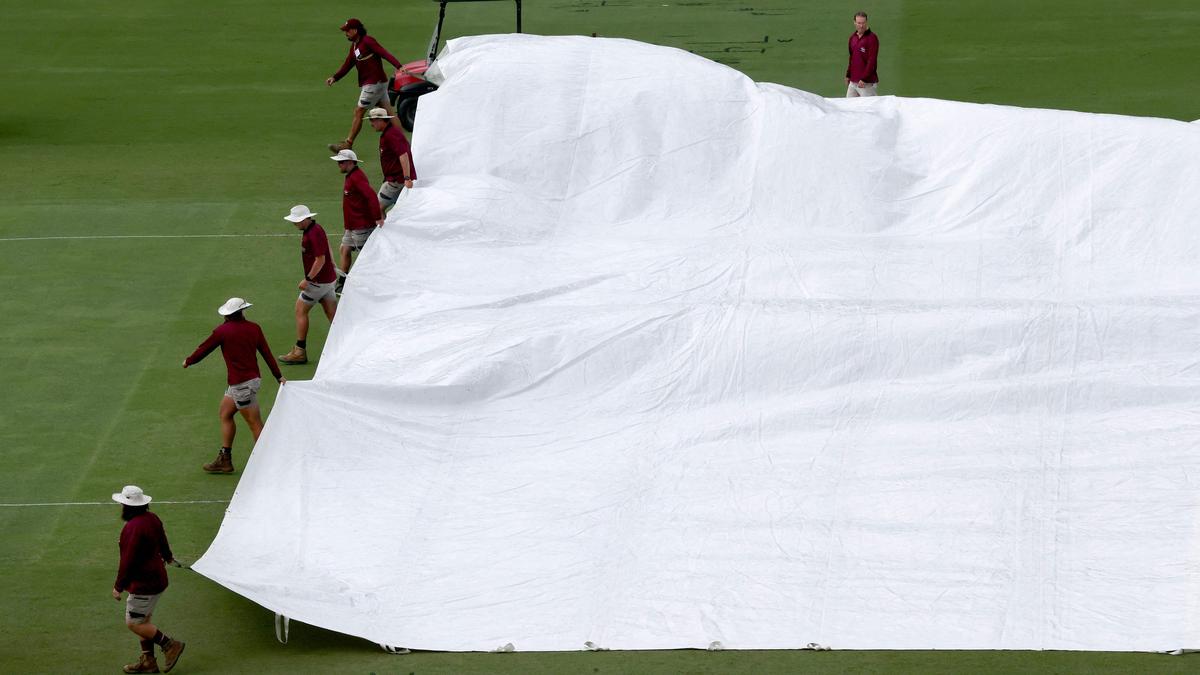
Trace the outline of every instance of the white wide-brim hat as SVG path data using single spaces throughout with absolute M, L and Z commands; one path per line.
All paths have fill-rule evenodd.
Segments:
M 294 223 L 299 223 L 309 218 L 315 217 L 317 213 L 311 212 L 306 205 L 297 205 L 291 208 L 289 215 L 283 217 L 284 219 Z
M 340 162 L 343 161 L 349 161 L 360 162 L 355 152 L 349 149 L 345 149 L 340 151 L 339 151 L 337 155 L 330 157 L 332 160 Z
M 218 314 L 224 316 L 228 316 L 252 306 L 253 305 L 242 298 L 234 297 L 226 301 L 223 305 L 218 308 Z
M 370 120 L 383 119 L 390 119 L 394 117 L 394 115 L 390 115 L 386 109 L 380 107 L 376 107 L 369 110 L 366 117 Z
M 149 504 L 152 500 L 150 496 L 145 494 L 140 487 L 132 485 L 126 485 L 121 492 L 112 494 L 112 499 L 116 502 L 126 505 L 133 506 L 141 506 Z

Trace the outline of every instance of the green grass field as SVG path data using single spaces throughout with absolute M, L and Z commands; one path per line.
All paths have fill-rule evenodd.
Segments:
M 430 0 L 379 2 L 131 0 L 105 4 L 60 0 L 6 4 L 0 34 L 0 172 L 1 373 L 0 436 L 6 468 L 0 476 L 0 571 L 6 593 L 0 603 L 0 672 L 116 672 L 137 650 L 109 593 L 117 560 L 118 509 L 108 497 L 126 483 L 140 484 L 160 501 L 210 502 L 158 505 L 178 557 L 194 561 L 215 535 L 237 477 L 204 475 L 198 468 L 218 447 L 216 411 L 225 378 L 219 355 L 186 372 L 179 364 L 219 320 L 214 310 L 227 296 L 247 296 L 277 354 L 293 340 L 292 306 L 299 269 L 296 234 L 281 216 L 296 202 L 312 206 L 332 233 L 340 230 L 340 177 L 323 146 L 344 136 L 354 95 L 353 81 L 327 89 L 322 82 L 340 63 L 346 44 L 336 27 L 353 13 L 402 61 L 422 57 L 437 12 Z M 1192 0 L 1062 0 L 1050 4 L 1023 0 L 908 0 L 864 5 L 881 40 L 881 92 L 994 103 L 1190 119 L 1200 118 L 1200 94 L 1190 81 L 1200 60 L 1200 4 Z M 523 654 L 386 654 L 366 641 L 295 624 L 290 645 L 275 643 L 270 612 L 190 572 L 176 570 L 156 620 L 190 644 L 177 672 L 601 673 L 870 672 L 1196 672 L 1200 658 L 1141 654 L 1036 652 L 634 652 Z M 526 0 L 526 32 L 624 37 L 688 49 L 737 68 L 754 77 L 832 96 L 842 94 L 845 45 L 856 3 L 773 0 L 734 2 L 607 0 Z M 450 35 L 511 31 L 511 4 L 453 5 L 447 26 Z M 315 311 L 309 351 L 318 355 L 328 326 Z M 244 461 L 249 435 L 242 425 L 234 451 Z M 291 379 L 309 379 L 315 364 L 288 370 Z M 268 383 L 262 392 L 267 413 L 276 388 Z M 538 85 L 513 72 L 514 85 Z

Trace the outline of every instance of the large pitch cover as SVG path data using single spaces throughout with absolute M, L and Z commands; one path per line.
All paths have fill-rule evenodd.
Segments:
M 1166 650 L 1195 645 L 1200 631 L 1200 188 L 1200 127 L 1182 122 L 900 98 L 833 100 L 766 83 L 685 52 L 620 40 L 495 36 L 452 41 L 439 60 L 442 89 L 422 99 L 414 147 L 423 180 L 404 197 L 357 263 L 314 380 L 285 385 L 217 536 L 196 570 L 258 603 L 295 619 L 388 644 L 435 650 L 579 650 L 588 642 L 612 649 L 726 648 L 985 649 Z

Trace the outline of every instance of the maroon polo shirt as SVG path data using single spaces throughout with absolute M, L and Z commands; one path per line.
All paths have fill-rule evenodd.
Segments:
M 390 123 L 380 135 L 379 146 L 381 168 L 386 181 L 395 182 L 401 182 L 405 179 L 401 158 L 407 155 L 411 173 L 409 177 L 414 180 L 418 177 L 412 159 L 409 141 L 399 127 Z
M 314 220 L 303 232 L 301 242 L 303 273 L 307 278 L 317 258 L 324 256 L 324 264 L 312 280 L 323 284 L 333 282 L 336 278 L 327 232 Z
M 359 167 L 355 166 L 345 177 L 343 196 L 343 205 L 344 227 L 348 230 L 368 229 L 375 226 L 378 221 L 382 219 L 381 208 L 376 194 L 365 174 Z
M 348 56 L 337 72 L 333 75 L 333 79 L 337 81 L 347 74 L 352 67 L 357 68 L 358 82 L 359 86 L 388 81 L 382 62 L 384 58 L 395 67 L 400 68 L 402 64 L 373 38 L 365 35 L 351 45 Z
M 261 354 L 277 381 L 282 379 L 282 374 L 260 327 L 244 318 L 228 320 L 215 328 L 212 333 L 186 360 L 188 366 L 198 363 L 219 346 L 227 366 L 227 382 L 231 385 L 261 377 L 255 353 Z
M 163 592 L 168 587 L 168 579 L 164 563 L 174 558 L 169 546 L 162 523 L 154 513 L 148 511 L 132 517 L 124 526 L 119 537 L 120 563 L 113 589 L 141 595 L 151 595 Z
M 879 46 L 879 41 L 876 35 L 869 29 L 860 37 L 856 31 L 851 33 L 848 46 L 849 50 L 849 61 L 846 76 L 853 84 L 862 81 L 866 83 L 875 83 L 879 81 L 876 69 Z

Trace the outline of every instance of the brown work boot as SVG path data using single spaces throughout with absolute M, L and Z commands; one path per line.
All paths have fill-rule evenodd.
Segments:
M 164 665 L 162 672 L 169 672 L 173 669 L 181 655 L 185 647 L 185 643 L 179 640 L 172 639 L 163 647 Z
M 217 457 L 214 461 L 203 465 L 203 470 L 209 473 L 220 474 L 229 474 L 234 472 L 235 468 L 232 462 L 231 453 L 220 451 Z
M 286 365 L 299 365 L 307 363 L 306 349 L 294 345 L 287 354 L 278 356 L 279 362 Z
M 336 153 L 342 150 L 352 149 L 353 142 L 347 139 L 340 142 L 328 144 L 328 148 L 331 152 Z
M 123 672 L 128 673 L 159 673 L 160 671 L 155 658 L 152 653 L 142 652 L 138 661 L 134 663 L 123 665 Z

